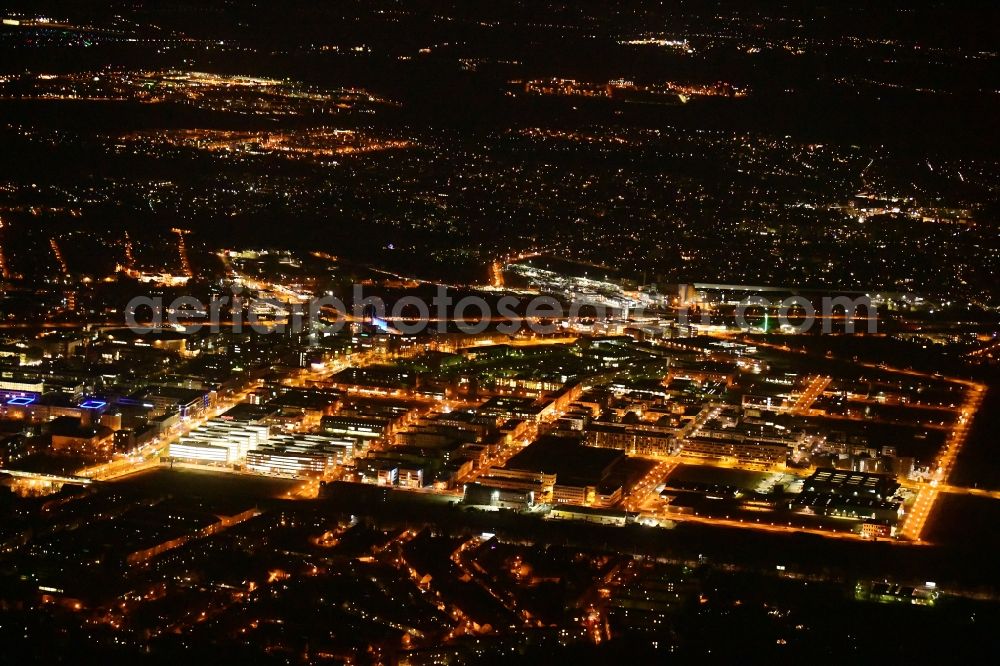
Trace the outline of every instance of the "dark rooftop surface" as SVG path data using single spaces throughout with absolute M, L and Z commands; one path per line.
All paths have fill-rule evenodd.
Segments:
M 556 474 L 559 483 L 570 479 L 591 483 L 598 483 L 606 474 L 608 469 L 624 457 L 622 452 L 615 450 L 590 447 L 582 445 L 574 438 L 554 436 L 543 436 L 509 459 L 506 465 L 507 469 L 521 470 Z

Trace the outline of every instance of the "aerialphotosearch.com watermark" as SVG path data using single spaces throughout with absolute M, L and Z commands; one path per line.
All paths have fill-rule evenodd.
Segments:
M 235 290 L 233 296 L 215 296 L 206 303 L 194 296 L 180 296 L 167 302 L 160 296 L 137 295 L 127 303 L 124 313 L 127 328 L 138 334 L 147 334 L 168 326 L 181 333 L 195 334 L 207 329 L 214 334 L 224 329 L 239 333 L 249 330 L 262 334 L 316 332 L 336 333 L 351 323 L 368 322 L 405 335 L 429 332 L 447 333 L 455 330 L 468 334 L 480 334 L 491 328 L 502 334 L 514 335 L 525 330 L 538 335 L 550 335 L 569 322 L 618 320 L 655 321 L 664 304 L 617 304 L 591 299 L 560 300 L 550 295 L 536 295 L 529 298 L 506 295 L 492 301 L 478 295 L 467 295 L 457 299 L 441 284 L 431 300 L 414 295 L 401 296 L 388 306 L 380 296 L 364 295 L 362 285 L 354 284 L 350 308 L 342 299 L 329 294 L 294 303 L 267 296 L 246 296 Z M 778 301 L 755 295 L 714 310 L 725 313 L 726 321 L 740 330 L 759 330 L 761 318 L 775 318 L 778 330 L 786 333 L 833 332 L 835 322 L 840 322 L 837 332 L 854 333 L 858 322 L 864 322 L 866 333 L 877 333 L 877 311 L 870 297 L 824 296 L 817 300 L 794 294 Z M 673 306 L 678 326 L 713 327 L 712 308 L 700 307 L 693 312 L 690 306 Z

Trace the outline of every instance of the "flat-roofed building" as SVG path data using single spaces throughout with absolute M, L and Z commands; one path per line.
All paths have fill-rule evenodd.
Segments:
M 536 498 L 534 491 L 509 488 L 504 488 L 484 483 L 470 483 L 465 486 L 463 497 L 463 503 L 473 505 L 520 510 L 529 509 L 535 505 Z
M 595 487 L 590 485 L 562 485 L 557 483 L 553 485 L 551 499 L 554 504 L 576 504 L 581 505 L 593 503 L 596 493 Z
M 549 434 L 539 438 L 533 443 L 510 458 L 502 469 L 492 469 L 480 479 L 485 483 L 497 486 L 497 479 L 503 481 L 503 476 L 520 475 L 543 482 L 539 499 L 550 499 L 554 503 L 591 504 L 596 501 L 596 489 L 607 481 L 612 471 L 625 457 L 621 451 L 584 446 L 578 438 Z
M 42 379 L 36 376 L 31 376 L 20 373 L 6 371 L 0 374 L 0 391 L 7 392 L 13 395 L 40 394 L 44 392 L 44 383 Z
M 92 426 L 86 425 L 81 419 L 70 416 L 61 416 L 48 423 L 48 427 L 51 437 L 52 450 L 58 452 L 71 452 L 84 455 L 92 455 L 100 453 L 110 453 L 113 449 L 113 431 L 109 428 L 99 425 Z
M 335 415 L 322 417 L 321 428 L 326 434 L 346 436 L 358 439 L 364 442 L 370 442 L 375 440 L 388 438 L 394 421 L 388 417 L 380 416 L 352 416 L 339 414 Z
M 144 401 L 152 403 L 156 413 L 161 414 L 179 413 L 182 419 L 197 418 L 209 410 L 214 403 L 215 397 L 214 391 L 184 388 L 173 386 L 152 386 L 141 396 Z
M 556 475 L 528 470 L 517 470 L 501 468 L 493 468 L 478 478 L 482 483 L 491 487 L 534 492 L 538 498 L 550 495 L 556 479 Z
M 899 483 L 890 475 L 848 471 L 829 468 L 819 468 L 802 484 L 805 492 L 820 492 L 856 496 L 869 496 L 879 498 L 888 498 L 895 494 L 899 487 Z
M 353 460 L 354 440 L 329 437 L 324 435 L 282 435 L 272 437 L 268 442 L 248 452 L 246 456 L 246 467 L 253 471 L 269 474 L 278 474 L 297 477 L 304 476 L 320 476 L 328 473 L 338 466 Z
M 871 495 L 840 495 L 831 493 L 806 491 L 793 496 L 789 501 L 790 508 L 807 508 L 812 514 L 867 521 L 887 521 L 894 524 L 904 515 L 902 502 L 895 500 L 887 500 Z
M 326 389 L 291 389 L 282 393 L 266 404 L 287 417 L 300 417 L 306 425 L 318 425 L 322 417 L 333 413 L 336 404 L 340 397 L 340 392 Z
M 588 425 L 584 432 L 584 441 L 589 446 L 620 450 L 630 455 L 661 456 L 673 455 L 679 446 L 675 430 L 670 429 L 638 425 L 603 422 L 595 422 Z
M 788 446 L 744 441 L 740 440 L 728 440 L 716 438 L 689 437 L 684 439 L 681 445 L 680 455 L 685 457 L 720 460 L 725 459 L 732 459 L 742 462 L 770 465 L 778 465 L 786 462 L 789 451 Z
M 186 442 L 182 440 L 171 443 L 168 449 L 167 456 L 172 459 L 222 464 L 226 464 L 231 462 L 230 454 L 231 450 L 224 446 L 216 446 L 206 442 Z
M 609 525 L 624 526 L 637 520 L 639 514 L 635 512 L 620 511 L 604 508 L 597 508 L 585 506 L 556 506 L 548 513 L 547 518 L 557 520 L 574 520 Z
M 494 417 L 504 420 L 515 418 L 533 421 L 537 421 L 544 411 L 544 407 L 538 404 L 536 399 L 506 396 L 495 396 L 476 409 L 477 414 Z
M 270 429 L 266 425 L 232 421 L 217 418 L 209 421 L 180 438 L 176 444 L 169 447 L 168 456 L 195 459 L 200 455 L 202 459 L 214 462 L 236 463 L 246 457 L 249 452 L 268 443 L 270 436 Z M 225 449 L 227 453 L 224 460 L 220 460 L 218 454 L 212 450 L 202 450 L 201 446 L 212 449 Z

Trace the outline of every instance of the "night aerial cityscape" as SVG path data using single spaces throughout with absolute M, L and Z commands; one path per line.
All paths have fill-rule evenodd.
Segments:
M 9 0 L 0 7 L 0 580 L 0 663 L 345 664 L 986 663 L 1000 648 L 1000 6 L 990 2 L 811 0 Z

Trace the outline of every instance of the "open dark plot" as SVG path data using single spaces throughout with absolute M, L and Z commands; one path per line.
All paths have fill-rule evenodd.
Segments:
M 117 479 L 111 483 L 113 487 L 124 492 L 155 496 L 170 495 L 211 499 L 237 498 L 244 499 L 253 499 L 278 498 L 295 485 L 294 481 L 283 479 L 181 468 L 169 469 L 160 468 L 135 474 Z

